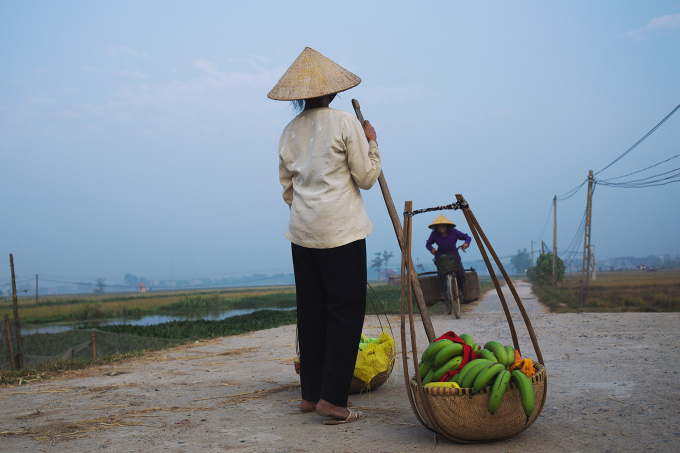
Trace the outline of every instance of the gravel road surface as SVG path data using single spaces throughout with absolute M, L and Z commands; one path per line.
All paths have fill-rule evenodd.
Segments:
M 295 326 L 289 326 L 153 352 L 141 359 L 69 373 L 45 382 L 0 389 L 0 431 L 33 431 L 32 435 L 10 435 L 0 438 L 0 451 L 23 452 L 128 452 L 181 451 L 194 452 L 424 452 L 440 451 L 493 452 L 563 452 L 680 451 L 679 367 L 669 353 L 679 350 L 680 317 L 679 313 L 581 314 L 549 314 L 532 297 L 529 284 L 517 283 L 526 304 L 542 350 L 548 374 L 548 401 L 538 421 L 525 432 L 511 439 L 488 444 L 461 445 L 421 428 L 412 412 L 406 394 L 400 359 L 389 383 L 368 394 L 351 396 L 354 405 L 365 412 L 366 420 L 345 425 L 326 426 L 317 414 L 299 414 L 299 382 L 293 367 Z M 496 294 L 490 294 L 481 301 L 464 307 L 462 319 L 439 315 L 432 318 L 437 335 L 450 330 L 471 334 L 479 343 L 494 339 L 508 345 L 511 337 Z M 535 356 L 517 311 L 513 315 L 524 355 Z M 376 337 L 380 329 L 376 316 L 366 318 L 365 333 Z M 425 334 L 418 318 L 418 352 L 426 347 Z M 399 346 L 399 316 L 389 316 Z

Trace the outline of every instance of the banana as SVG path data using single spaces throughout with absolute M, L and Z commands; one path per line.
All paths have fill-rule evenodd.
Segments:
M 429 361 L 421 363 L 419 367 L 419 371 L 421 379 L 425 377 L 433 367 L 433 360 L 429 360 Z
M 523 372 L 519 370 L 512 371 L 511 377 L 512 381 L 516 384 L 519 390 L 522 404 L 528 422 L 529 418 L 534 411 L 535 403 L 535 397 L 533 387 L 530 378 L 526 376 Z
M 478 354 L 483 358 L 493 362 L 498 362 L 498 360 L 494 354 L 490 351 L 487 349 L 482 349 Z
M 502 370 L 498 375 L 495 381 L 491 394 L 489 402 L 489 410 L 491 414 L 494 414 L 498 409 L 502 401 L 504 395 L 506 391 L 511 378 L 511 373 L 506 370 Z
M 430 344 L 423 353 L 421 357 L 421 361 L 426 361 L 431 358 L 435 357 L 438 352 L 445 347 L 453 343 L 451 340 L 445 339 L 443 340 L 437 341 Z
M 432 369 L 423 377 L 422 378 L 422 384 L 425 385 L 433 380 L 432 378 L 434 374 L 435 370 L 433 369 Z
M 506 364 L 508 368 L 514 364 L 516 356 L 514 348 L 511 346 L 507 345 L 504 347 L 508 355 L 508 363 Z
M 461 355 L 463 352 L 463 345 L 459 343 L 453 343 L 446 346 L 438 352 L 434 359 L 434 366 L 438 368 L 445 364 L 454 357 Z
M 368 343 L 362 342 L 360 343 L 359 344 L 359 349 L 362 350 L 368 345 Z
M 458 369 L 462 360 L 462 356 L 457 356 L 446 363 L 442 366 L 437 368 L 430 382 L 438 381 L 442 378 L 445 373 L 449 371 L 454 371 Z
M 361 337 L 360 342 L 364 343 L 367 342 L 367 337 L 363 334 L 361 334 Z
M 477 354 L 479 354 L 482 348 L 478 343 L 474 343 L 473 347 L 472 345 L 472 350 Z
M 503 364 L 504 366 L 508 366 L 508 361 L 507 352 L 503 346 L 498 342 L 494 341 L 490 341 L 485 344 L 484 348 L 490 350 L 496 357 L 499 363 Z M 513 360 L 514 363 L 514 357 Z
M 467 334 L 462 334 L 461 336 L 460 334 L 460 339 L 464 341 L 468 346 L 472 347 L 474 344 L 474 342 L 473 337 Z
M 486 387 L 495 379 L 496 375 L 505 370 L 505 366 L 500 363 L 494 363 L 489 365 L 480 372 L 474 381 L 473 385 L 473 389 L 474 393 L 478 393 Z
M 454 376 L 455 382 L 461 385 L 462 379 L 469 370 L 477 364 L 484 362 L 489 362 L 488 360 L 484 359 L 477 359 L 467 363 L 460 371 L 459 373 Z
M 489 366 L 494 364 L 490 362 L 484 362 L 477 365 L 468 371 L 462 380 L 456 380 L 462 388 L 472 388 L 473 385 L 477 377 L 481 372 L 483 370 Z
M 431 382 L 427 384 L 426 383 L 425 387 L 446 388 L 460 388 L 457 383 L 453 382 Z

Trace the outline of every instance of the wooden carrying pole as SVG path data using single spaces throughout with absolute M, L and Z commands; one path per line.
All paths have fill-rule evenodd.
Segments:
M 433 342 L 436 338 L 427 307 L 419 282 L 417 274 L 411 260 L 409 267 L 409 274 L 416 300 L 427 337 L 429 342 Z M 397 239 L 401 252 L 404 248 L 404 236 L 401 223 L 395 207 L 382 170 L 378 179 L 381 190 Z M 363 128 L 365 121 L 361 112 L 359 103 L 356 99 L 352 99 L 352 103 L 357 117 Z
M 23 369 L 23 360 L 22 345 L 20 329 L 20 324 L 18 310 L 18 304 L 15 275 L 13 259 L 13 255 L 10 253 L 11 280 L 12 284 L 13 300 L 13 312 L 14 316 L 16 333 L 17 345 L 17 352 L 16 369 Z
M 10 358 L 11 369 L 16 369 L 15 364 L 13 349 L 11 333 L 10 327 L 9 316 L 5 313 L 4 317 L 7 334 L 8 345 Z
M 401 331 L 403 368 L 407 392 L 411 406 L 416 417 L 423 426 L 429 430 L 443 435 L 455 441 L 465 443 L 473 443 L 484 442 L 484 440 L 468 440 L 455 438 L 446 433 L 437 423 L 436 418 L 432 416 L 433 409 L 427 398 L 422 399 L 422 408 L 415 403 L 410 380 L 408 362 L 405 351 L 407 351 L 405 326 L 406 322 L 405 318 L 407 301 L 408 305 L 411 335 L 411 353 L 414 369 L 414 376 L 417 386 L 415 391 L 423 393 L 422 378 L 419 373 L 418 360 L 418 352 L 416 342 L 411 298 L 404 281 L 405 267 L 408 272 L 411 247 L 411 217 L 405 215 L 404 221 L 405 241 L 406 246 L 402 253 Z M 457 201 L 463 204 L 461 208 L 481 253 L 504 309 L 512 337 L 514 348 L 521 354 L 516 333 L 508 307 L 485 248 L 489 251 L 510 290 L 523 318 L 537 358 L 537 362 L 544 365 L 544 360 L 533 328 L 522 302 L 501 262 L 462 195 L 456 194 Z M 524 426 L 520 432 L 525 430 L 535 422 L 544 407 L 547 395 L 547 376 L 543 380 L 544 389 L 543 396 L 534 411 L 536 415 L 532 421 Z M 408 200 L 404 211 L 412 212 L 412 203 Z M 431 426 L 423 420 L 422 413 L 433 422 Z

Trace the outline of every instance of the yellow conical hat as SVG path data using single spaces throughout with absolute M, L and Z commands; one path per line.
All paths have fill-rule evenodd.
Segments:
M 438 225 L 450 225 L 453 227 L 457 226 L 443 215 L 439 215 L 429 226 L 429 228 L 433 228 L 437 226 Z
M 360 78 L 314 50 L 307 46 L 284 74 L 272 90 L 268 93 L 267 97 L 274 100 L 281 100 L 285 101 L 307 99 L 344 91 L 356 86 L 361 82 Z

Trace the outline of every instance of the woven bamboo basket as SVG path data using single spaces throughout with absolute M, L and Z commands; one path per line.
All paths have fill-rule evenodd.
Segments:
M 401 275 L 402 288 L 401 301 L 401 337 L 402 351 L 408 351 L 406 325 L 409 323 L 414 376 L 409 380 L 409 359 L 402 353 L 402 359 L 408 397 L 415 416 L 426 429 L 462 443 L 474 443 L 494 441 L 514 436 L 530 427 L 539 416 L 545 404 L 547 393 L 547 375 L 537 338 L 521 300 L 501 262 L 462 195 L 456 194 L 457 202 L 450 205 L 413 211 L 412 201 L 405 202 Z M 499 409 L 493 415 L 488 411 L 491 387 L 478 394 L 472 394 L 471 389 L 430 389 L 422 386 L 418 365 L 418 351 L 415 332 L 412 296 L 412 281 L 417 279 L 405 277 L 415 275 L 411 258 L 412 218 L 415 214 L 444 209 L 459 209 L 463 212 L 490 274 L 505 313 L 514 349 L 520 351 L 518 338 L 508 306 L 492 265 L 487 254 L 488 249 L 512 294 L 528 331 L 537 360 L 534 364 L 537 372 L 532 378 L 536 401 L 534 410 L 528 419 L 523 411 L 518 389 L 512 384 L 506 392 Z M 421 317 L 430 342 L 436 339 L 431 324 L 426 324 L 425 317 Z
M 378 388 L 388 380 L 394 367 L 396 357 L 393 350 L 390 367 L 384 371 L 373 377 L 369 383 L 367 383 L 361 379 L 353 375 L 349 393 L 354 394 L 362 393 L 374 390 Z M 295 370 L 298 375 L 300 374 L 300 362 L 294 362 Z
M 353 376 L 349 392 L 351 394 L 356 394 L 374 390 L 378 388 L 389 379 L 395 363 L 395 355 L 393 350 L 390 365 L 386 370 L 373 377 L 369 383 L 366 382 L 355 376 Z
M 491 441 L 506 438 L 514 435 L 521 431 L 538 417 L 540 411 L 535 409 L 528 420 L 523 411 L 519 391 L 514 383 L 510 384 L 501 404 L 495 414 L 491 414 L 488 409 L 489 400 L 492 387 L 488 387 L 478 394 L 473 394 L 470 389 L 423 388 L 422 392 L 418 392 L 418 385 L 414 377 L 410 382 L 417 406 L 423 409 L 426 403 L 429 407 L 429 411 L 425 410 L 420 413 L 429 426 L 439 426 L 445 435 L 462 440 L 477 442 Z M 536 368 L 537 372 L 531 379 L 534 389 L 535 400 L 539 402 L 543 399 L 544 393 L 545 367 L 537 363 Z

